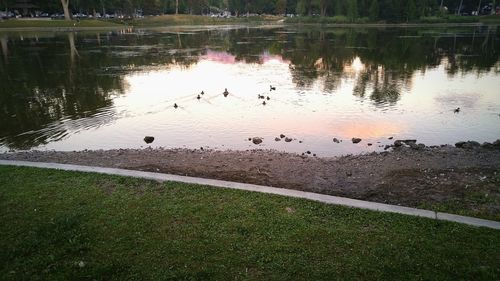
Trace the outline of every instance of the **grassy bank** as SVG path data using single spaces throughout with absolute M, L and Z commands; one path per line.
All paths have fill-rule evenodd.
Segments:
M 219 25 L 242 24 L 268 24 L 284 22 L 289 23 L 314 24 L 361 24 L 371 25 L 376 24 L 383 25 L 387 23 L 376 21 L 371 21 L 367 18 L 360 18 L 353 21 L 344 16 L 324 17 L 300 17 L 286 18 L 275 16 L 234 17 L 228 18 L 222 18 L 194 15 L 164 15 L 162 16 L 152 16 L 128 20 L 85 20 L 77 21 L 55 20 L 35 20 L 15 19 L 0 21 L 0 28 L 100 28 L 105 28 L 126 26 L 149 27 L 203 25 Z M 455 16 L 448 16 L 446 17 L 426 17 L 413 22 L 408 23 L 392 24 L 395 25 L 418 24 L 443 24 L 473 23 L 500 24 L 500 16 L 463 17 Z
M 423 17 L 413 21 L 398 23 L 388 23 L 384 21 L 372 21 L 368 18 L 360 18 L 352 20 L 345 16 L 321 17 L 315 16 L 313 17 L 309 16 L 288 18 L 284 21 L 287 23 L 316 24 L 388 24 L 392 25 L 423 24 L 462 24 L 481 23 L 496 24 L 500 23 L 500 16 L 461 16 L 450 15 L 441 17 L 435 16 L 427 17 Z
M 214 18 L 205 16 L 191 15 L 166 15 L 162 16 L 153 16 L 128 20 L 83 20 L 77 21 L 73 20 L 69 21 L 63 20 L 32 20 L 16 19 L 0 21 L 0 28 L 72 28 L 76 27 L 81 28 L 104 28 L 124 26 L 153 27 L 188 25 L 214 25 L 237 24 L 253 24 L 274 23 L 283 18 L 272 16 L 268 16 L 229 18 Z
M 491 24 L 500 24 L 500 15 L 489 15 L 491 16 L 486 16 L 480 17 L 480 21 L 484 23 Z
M 412 217 L 331 206 L 309 201 L 261 194 L 174 183 L 160 183 L 129 178 L 40 169 L 7 167 L 3 166 L 0 170 L 0 274 L 4 280 L 23 280 L 27 279 L 64 280 L 92 279 L 103 280 L 163 280 L 170 279 L 193 280 L 305 280 L 372 279 L 495 280 L 500 278 L 500 236 L 498 231 Z
M 149 27 L 165 26 L 180 25 L 213 25 L 236 24 L 261 23 L 275 23 L 283 17 L 271 16 L 239 17 L 223 18 L 212 17 L 195 15 L 163 15 L 161 16 L 153 16 L 135 19 L 127 21 L 127 23 L 134 26 Z
M 16 19 L 10 20 L 0 21 L 0 28 L 75 28 L 73 27 L 83 28 L 118 27 L 122 25 L 114 22 L 107 21 L 93 20 L 83 20 L 79 21 L 67 20 L 31 20 Z

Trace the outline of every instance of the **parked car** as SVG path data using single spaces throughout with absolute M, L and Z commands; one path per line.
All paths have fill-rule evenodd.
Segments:
M 6 11 L 0 11 L 0 19 L 7 19 L 15 17 L 15 14 L 9 11 L 5 12 Z
M 88 18 L 88 15 L 83 13 L 77 13 L 73 15 L 73 18 L 77 18 L 82 19 Z
M 64 18 L 64 14 L 63 14 L 56 13 L 49 16 L 53 19 L 62 19 Z

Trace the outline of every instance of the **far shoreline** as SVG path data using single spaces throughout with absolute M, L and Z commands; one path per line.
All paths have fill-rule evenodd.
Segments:
M 430 28 L 447 27 L 463 27 L 494 26 L 499 25 L 500 21 L 457 22 L 429 23 L 334 23 L 308 22 L 288 22 L 283 18 L 279 20 L 274 19 L 272 20 L 266 19 L 254 20 L 242 18 L 214 20 L 209 18 L 205 19 L 204 16 L 190 16 L 195 18 L 209 21 L 199 23 L 194 20 L 190 23 L 189 20 L 180 21 L 176 23 L 171 21 L 170 18 L 175 16 L 166 16 L 168 19 L 156 22 L 126 21 L 119 22 L 115 21 L 89 20 L 83 20 L 79 21 L 73 20 L 69 21 L 61 20 L 40 20 L 26 19 L 4 20 L 0 21 L 0 32 L 26 32 L 24 31 L 57 32 L 92 31 L 107 30 L 116 30 L 125 28 L 144 29 L 171 28 L 195 28 L 216 29 L 220 27 L 235 26 L 251 26 L 255 27 L 268 26 L 285 27 L 289 26 L 310 27 L 333 28 L 411 28 L 426 27 Z

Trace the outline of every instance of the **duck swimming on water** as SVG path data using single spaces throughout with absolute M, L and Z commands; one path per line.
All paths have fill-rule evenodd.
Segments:
M 459 113 L 460 111 L 460 107 L 459 107 L 455 109 L 454 112 L 455 113 Z
M 226 87 L 225 90 L 223 93 L 224 97 L 226 97 L 230 94 L 229 93 L 227 89 Z
M 175 102 L 174 104 L 174 108 L 178 108 L 178 106 Z
M 270 91 L 276 90 L 276 87 L 273 87 L 271 84 L 270 86 Z

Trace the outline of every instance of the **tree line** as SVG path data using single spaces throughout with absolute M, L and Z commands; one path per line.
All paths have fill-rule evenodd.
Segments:
M 480 12 L 485 5 L 496 6 L 496 0 L 359 0 L 37 0 L 39 1 L 30 1 L 44 11 L 54 13 L 64 11 L 69 18 L 73 13 L 100 14 L 114 13 L 132 16 L 140 14 L 149 15 L 172 14 L 217 14 L 225 11 L 229 12 L 234 16 L 253 14 L 266 14 L 281 15 L 290 14 L 306 16 L 344 16 L 350 19 L 366 18 L 375 21 L 382 21 L 401 22 L 414 20 L 421 17 L 439 15 L 443 13 L 458 14 Z M 0 0 L 0 8 L 6 9 L 18 2 L 27 2 L 16 0 Z

